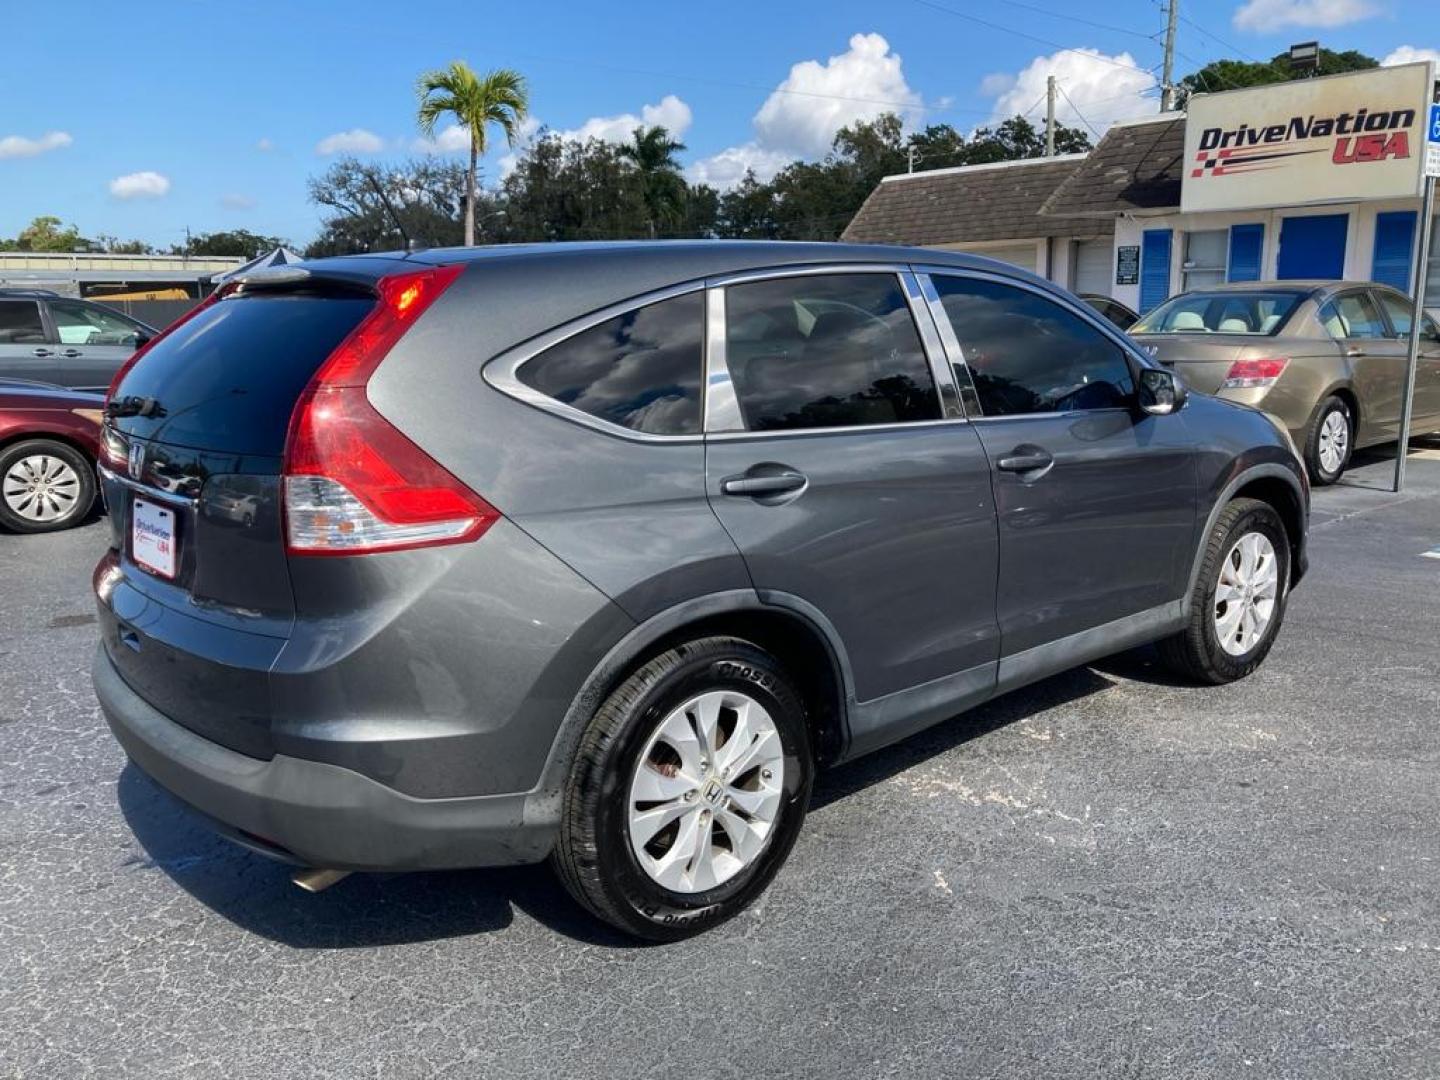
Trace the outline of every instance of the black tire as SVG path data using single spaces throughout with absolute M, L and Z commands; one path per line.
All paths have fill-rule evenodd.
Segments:
M 1305 462 L 1312 481 L 1317 486 L 1327 486 L 1339 480 L 1348 465 L 1353 450 L 1356 427 L 1354 414 L 1350 407 L 1342 398 L 1333 395 L 1324 400 L 1311 425 L 1304 451 Z M 1320 453 L 1321 431 L 1328 417 L 1338 412 L 1344 418 L 1348 434 L 1344 455 L 1336 468 L 1329 470 L 1321 462 Z
M 1223 684 L 1245 677 L 1258 668 L 1270 650 L 1283 621 L 1290 579 L 1290 543 L 1282 520 L 1270 505 L 1251 498 L 1234 499 L 1222 510 L 1207 537 L 1200 570 L 1192 590 L 1188 622 L 1184 630 L 1158 643 L 1163 660 L 1177 673 L 1202 683 Z M 1221 644 L 1215 624 L 1216 594 L 1222 564 L 1240 538 L 1251 532 L 1260 532 L 1271 542 L 1278 564 L 1278 588 L 1271 619 L 1256 644 L 1241 655 L 1230 654 Z
M 75 501 L 63 515 L 48 521 L 38 521 L 25 517 L 10 506 L 0 491 L 0 526 L 12 532 L 31 534 L 52 532 L 69 528 L 87 519 L 94 505 L 97 492 L 97 481 L 94 465 L 84 454 L 68 444 L 53 439 L 37 438 L 11 444 L 0 451 L 0 485 L 4 485 L 12 467 L 23 459 L 37 455 L 43 455 L 63 461 L 74 471 L 79 481 Z
M 601 705 L 583 734 L 563 797 L 559 838 L 551 860 L 561 881 L 581 904 L 607 923 L 636 936 L 657 941 L 673 941 L 699 933 L 737 914 L 765 889 L 787 857 L 803 823 L 815 772 L 803 704 L 775 658 L 754 645 L 736 638 L 709 637 L 681 645 L 650 660 L 625 679 Z M 741 691 L 765 707 L 775 724 L 783 755 L 782 801 L 764 848 L 747 867 L 717 887 L 703 892 L 683 893 L 664 888 L 644 871 L 631 847 L 628 830 L 628 794 L 639 757 L 656 726 L 673 710 L 700 692 L 726 689 Z

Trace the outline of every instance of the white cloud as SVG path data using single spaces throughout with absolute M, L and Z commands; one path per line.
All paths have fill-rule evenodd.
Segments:
M 1373 17 L 1381 12 L 1379 5 L 1369 0 L 1247 0 L 1236 10 L 1232 23 L 1239 29 L 1260 33 L 1270 33 L 1289 28 L 1324 28 L 1335 27 Z
M 829 150 L 835 133 L 843 126 L 892 111 L 911 121 L 918 117 L 922 98 L 908 86 L 901 68 L 901 58 L 892 52 L 885 37 L 873 33 L 852 35 L 847 52 L 829 58 L 824 64 L 811 59 L 793 65 L 787 78 L 772 92 L 753 119 L 758 143 L 767 148 L 792 151 L 804 156 L 821 157 Z
M 1381 61 L 1381 66 L 1387 67 L 1419 62 L 1430 61 L 1440 63 L 1440 50 L 1430 48 L 1401 45 L 1387 55 Z
M 139 198 L 158 198 L 167 194 L 171 186 L 170 180 L 162 174 L 152 171 L 142 171 L 118 177 L 110 181 L 109 190 L 114 197 L 124 200 Z
M 663 126 L 672 138 L 680 141 L 691 126 L 693 115 L 690 106 L 674 94 L 664 96 L 658 104 L 642 106 L 639 116 L 629 113 L 605 117 L 592 117 L 577 128 L 555 132 L 563 139 L 583 141 L 592 138 L 618 143 L 628 141 L 637 127 Z
M 35 139 L 14 135 L 0 138 L 0 159 L 30 157 L 69 146 L 73 143 L 73 138 L 65 131 L 51 131 Z
M 1013 88 L 1016 80 L 1013 74 L 1002 72 L 986 74 L 982 80 L 979 88 L 982 96 L 989 97 L 998 97 Z
M 414 140 L 411 145 L 412 150 L 421 153 L 440 154 L 468 152 L 470 141 L 468 128 L 464 127 L 457 123 L 452 123 L 437 134 L 433 139 L 421 137 Z
M 792 66 L 788 75 L 772 92 L 752 119 L 755 138 L 693 163 L 688 170 L 691 179 L 725 188 L 739 181 L 749 167 L 762 179 L 767 179 L 795 158 L 820 158 L 830 149 L 835 133 L 844 126 L 892 112 L 913 123 L 921 115 L 922 97 L 906 83 L 900 58 L 881 34 L 855 34 L 849 39 L 847 51 L 824 61 L 806 60 Z
M 379 136 L 363 128 L 355 128 L 327 136 L 316 145 L 316 152 L 324 156 L 338 153 L 357 154 L 371 154 L 380 152 L 384 147 L 384 142 Z
M 269 152 L 273 151 L 275 147 L 273 141 L 268 137 L 261 137 L 256 144 L 256 149 L 261 152 Z
M 252 209 L 256 204 L 256 200 L 247 195 L 236 193 L 230 193 L 222 196 L 220 201 L 223 208 L 228 210 L 243 211 Z
M 995 124 L 1034 108 L 1038 102 L 1043 103 L 1047 90 L 1047 77 L 1053 73 L 1063 93 L 1057 95 L 1056 116 L 1060 122 L 1087 130 L 1086 120 L 1102 133 L 1115 121 L 1153 113 L 1158 110 L 1157 99 L 1141 95 L 1155 86 L 1156 80 L 1127 53 L 1110 56 L 1093 49 L 1080 49 L 1036 58 L 1013 78 L 1009 87 L 996 100 L 990 123 Z M 1044 112 L 1038 109 L 1029 114 L 1034 122 L 1043 124 Z
M 729 188 L 740 182 L 747 171 L 753 170 L 761 181 L 768 180 L 796 156 L 787 152 L 767 149 L 753 142 L 728 148 L 712 156 L 692 163 L 687 172 L 691 182 L 708 184 L 722 190 Z

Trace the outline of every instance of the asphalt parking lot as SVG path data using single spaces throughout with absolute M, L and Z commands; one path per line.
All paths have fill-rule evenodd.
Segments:
M 1341 487 L 1316 493 L 1310 577 L 1295 595 L 1272 658 L 1251 680 L 1216 690 L 1174 684 L 1145 650 L 1053 678 L 822 778 L 810 820 L 786 869 L 758 905 L 718 931 L 676 946 L 636 947 L 583 917 L 544 869 L 351 878 L 317 897 L 295 890 L 285 869 L 217 840 L 126 762 L 97 713 L 88 679 L 95 632 L 88 575 L 104 544 L 101 524 L 49 537 L 0 536 L 0 1076 L 706 1077 L 1433 1077 L 1440 1073 L 1440 560 L 1421 555 L 1440 544 L 1440 443 L 1410 464 L 1410 490 L 1400 498 L 1384 492 L 1392 459 L 1373 455 Z

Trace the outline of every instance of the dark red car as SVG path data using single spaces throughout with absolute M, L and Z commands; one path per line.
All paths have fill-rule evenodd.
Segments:
M 14 532 L 33 533 L 61 530 L 86 519 L 95 501 L 97 488 L 95 468 L 104 395 L 70 390 L 47 384 L 0 378 L 0 527 Z

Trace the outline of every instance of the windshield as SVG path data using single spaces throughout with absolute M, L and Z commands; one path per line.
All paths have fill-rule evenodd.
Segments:
M 1271 336 L 1279 332 L 1302 298 L 1302 294 L 1294 292 L 1244 292 L 1224 291 L 1188 293 L 1169 300 L 1140 319 L 1129 331 L 1136 334 L 1211 333 L 1262 336 Z

